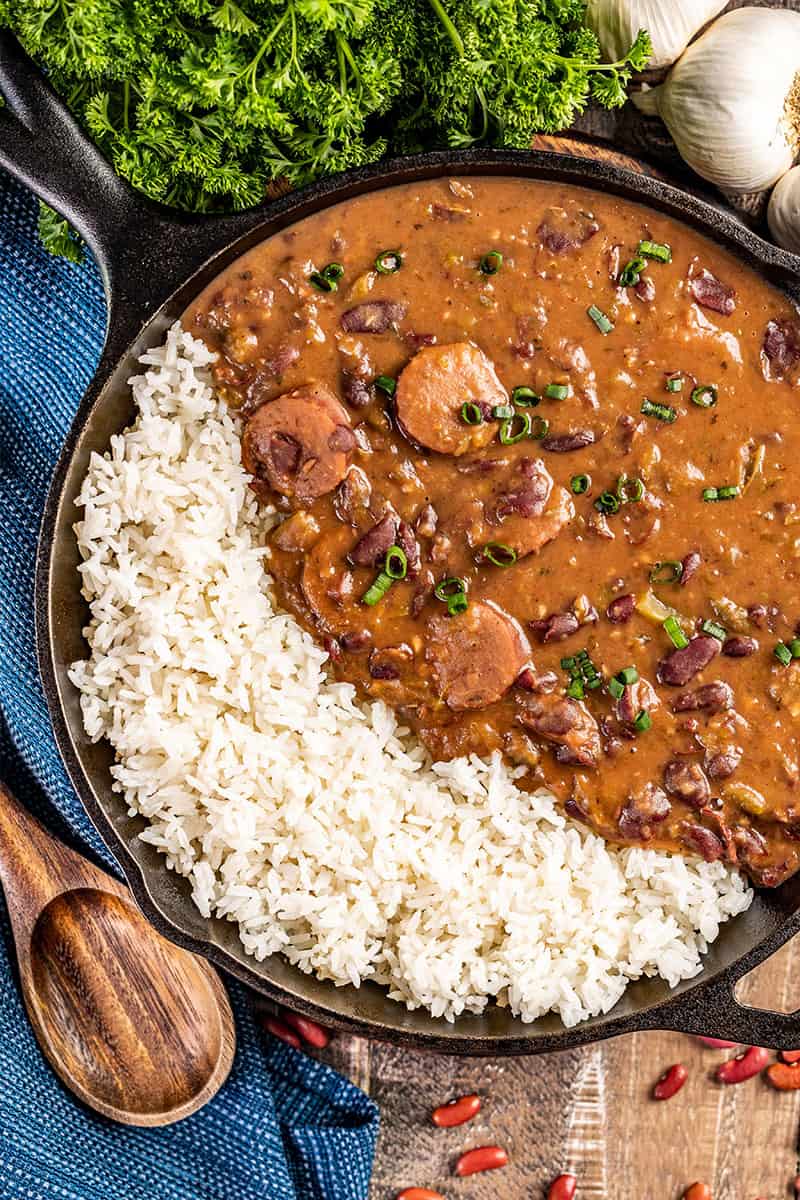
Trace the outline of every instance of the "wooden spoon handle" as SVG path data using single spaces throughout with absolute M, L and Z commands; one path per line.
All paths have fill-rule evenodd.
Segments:
M 120 893 L 121 889 L 115 881 L 79 855 L 66 847 L 45 830 L 43 826 L 20 805 L 4 784 L 0 782 L 0 878 L 6 897 L 10 916 L 18 942 L 24 944 L 40 912 L 57 895 L 65 891 L 82 887 L 95 887 Z

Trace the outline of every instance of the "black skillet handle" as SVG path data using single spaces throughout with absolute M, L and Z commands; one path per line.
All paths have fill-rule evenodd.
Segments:
M 146 200 L 122 181 L 80 128 L 13 35 L 0 29 L 0 90 L 7 104 L 0 111 L 0 165 L 71 222 L 87 242 L 100 267 L 110 312 L 104 356 L 112 361 L 124 350 L 150 315 L 200 265 L 242 231 L 242 217 L 216 218 L 185 216 Z

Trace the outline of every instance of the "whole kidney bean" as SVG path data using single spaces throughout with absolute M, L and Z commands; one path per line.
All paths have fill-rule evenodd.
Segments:
M 666 1100 L 672 1098 L 684 1085 L 688 1078 L 688 1071 L 683 1064 L 677 1063 L 668 1068 L 662 1075 L 653 1087 L 652 1095 L 655 1100 Z
M 710 1187 L 706 1184 L 701 1182 L 694 1182 L 684 1193 L 683 1200 L 712 1200 L 712 1195 Z
M 704 1044 L 705 1046 L 716 1049 L 721 1049 L 734 1048 L 738 1043 L 715 1038 L 711 1037 L 699 1036 L 697 1040 Z
M 800 1061 L 800 1050 L 781 1050 L 778 1055 L 782 1061 L 789 1064 Z
M 659 662 L 657 672 L 659 682 L 672 686 L 684 686 L 711 662 L 721 650 L 721 643 L 713 636 L 699 635 L 690 639 L 687 646 L 674 650 Z
M 571 1174 L 565 1173 L 558 1176 L 551 1184 L 547 1196 L 547 1200 L 572 1200 L 575 1194 L 577 1183 L 576 1177 Z
M 484 1171 L 501 1168 L 508 1164 L 508 1156 L 504 1148 L 494 1145 L 489 1145 L 470 1150 L 461 1155 L 454 1166 L 455 1174 L 461 1177 Z
M 756 639 L 748 636 L 733 635 L 727 638 L 722 647 L 722 654 L 729 657 L 747 657 L 753 654 L 758 650 L 759 644 Z
M 606 609 L 606 618 L 613 624 L 621 624 L 626 622 L 632 617 L 635 607 L 635 596 L 632 594 L 625 594 L 614 599 L 609 603 Z
M 282 1009 L 283 1020 L 294 1029 L 304 1041 L 315 1048 L 322 1049 L 326 1047 L 330 1040 L 330 1033 L 312 1019 Z
M 397 1195 L 396 1200 L 445 1200 L 441 1193 L 424 1187 L 411 1187 L 403 1190 Z
M 788 1091 L 800 1089 L 800 1064 L 796 1063 L 777 1062 L 770 1065 L 766 1071 L 766 1075 L 771 1085 L 780 1091 Z
M 262 1023 L 264 1027 L 271 1035 L 275 1037 L 296 1049 L 301 1049 L 301 1042 L 296 1033 L 280 1020 L 276 1017 L 265 1015 L 262 1019 Z
M 432 1114 L 432 1122 L 438 1127 L 448 1128 L 460 1125 L 474 1118 L 480 1110 L 481 1104 L 480 1097 L 476 1094 L 470 1094 L 454 1100 L 445 1105 L 437 1107 Z
M 727 1084 L 734 1084 L 744 1081 L 757 1075 L 762 1071 L 769 1061 L 769 1051 L 760 1047 L 749 1047 L 741 1054 L 723 1063 L 717 1068 L 716 1077 L 719 1082 Z

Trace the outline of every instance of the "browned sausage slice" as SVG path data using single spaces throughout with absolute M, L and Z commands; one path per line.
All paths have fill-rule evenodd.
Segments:
M 242 440 L 242 459 L 245 470 L 277 492 L 304 505 L 333 490 L 345 476 L 349 463 L 349 455 L 355 443 L 348 413 L 327 385 L 316 383 L 282 395 L 258 408 L 246 424 Z
M 520 558 L 538 552 L 544 545 L 553 540 L 574 517 L 574 505 L 570 494 L 560 486 L 553 487 L 553 481 L 541 460 L 522 459 L 518 462 L 513 476 L 500 482 L 491 499 L 485 502 L 484 509 L 487 525 L 483 542 L 497 540 L 511 546 Z
M 500 699 L 530 660 L 531 649 L 523 631 L 516 621 L 491 601 L 476 601 L 470 603 L 466 612 L 455 617 L 436 616 L 427 623 L 426 660 L 430 664 L 438 693 L 452 710 L 461 710 L 482 708 Z
M 497 425 L 491 418 L 492 406 L 508 404 L 508 397 L 491 362 L 476 345 L 466 342 L 424 347 L 409 362 L 399 376 L 395 396 L 398 422 L 407 436 L 418 444 L 443 454 L 460 455 L 485 447 L 496 435 Z M 461 409 L 465 402 L 479 404 L 484 414 L 484 421 L 478 425 L 470 425 L 461 420 Z

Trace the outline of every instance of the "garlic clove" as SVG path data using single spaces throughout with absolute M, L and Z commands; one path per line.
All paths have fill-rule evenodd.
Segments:
M 770 186 L 788 170 L 794 159 L 800 132 L 800 11 L 747 8 L 725 14 L 685 51 L 662 85 L 635 95 L 633 100 L 643 112 L 657 113 L 666 124 L 683 159 L 700 175 L 728 192 L 752 192 Z
M 610 61 L 617 61 L 624 56 L 640 29 L 648 30 L 653 47 L 653 53 L 648 63 L 648 69 L 669 66 L 678 59 L 691 40 L 705 24 L 719 14 L 728 0 L 670 0 L 669 4 L 661 0 L 589 0 L 585 19 L 598 38 L 604 57 Z
M 767 213 L 767 219 L 770 231 L 776 243 L 780 246 L 800 255 L 800 166 L 794 166 L 778 182 L 771 195 Z

